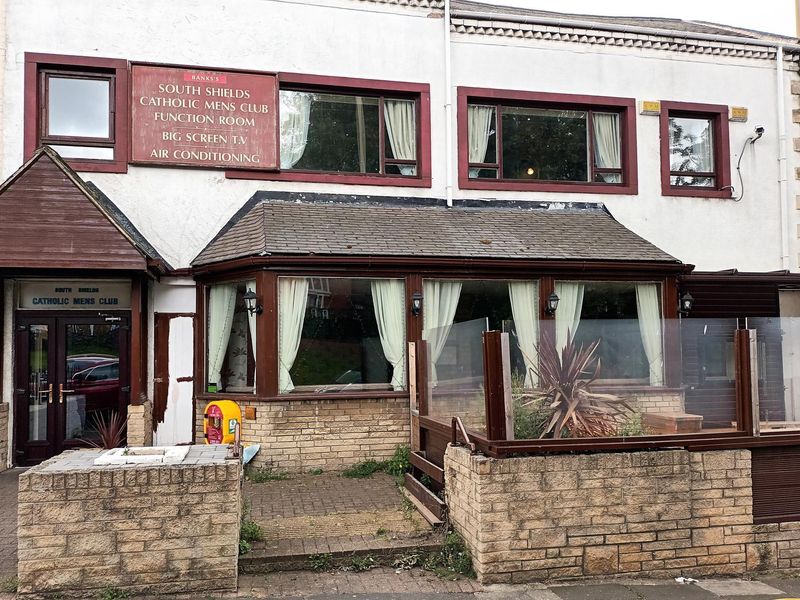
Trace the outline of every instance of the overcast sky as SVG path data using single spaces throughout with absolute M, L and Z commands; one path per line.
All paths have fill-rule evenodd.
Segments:
M 796 37 L 795 26 L 795 0 L 761 0 L 746 2 L 739 0 L 670 0 L 661 3 L 626 0 L 559 0 L 555 2 L 551 0 L 490 0 L 493 4 L 571 13 L 624 16 L 648 16 L 680 18 L 686 20 L 699 20 L 727 24 Z

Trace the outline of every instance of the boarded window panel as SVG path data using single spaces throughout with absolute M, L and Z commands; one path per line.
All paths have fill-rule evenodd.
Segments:
M 791 447 L 759 448 L 752 450 L 753 514 L 754 523 L 770 523 L 796 521 L 800 520 L 800 445 Z

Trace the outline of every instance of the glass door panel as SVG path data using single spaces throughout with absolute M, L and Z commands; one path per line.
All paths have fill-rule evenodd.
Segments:
M 49 343 L 49 326 L 45 324 L 33 324 L 28 327 L 28 357 L 27 362 L 28 380 L 28 441 L 46 441 L 48 437 L 48 424 L 49 420 L 48 409 L 52 403 L 53 395 L 53 385 L 50 380 L 49 363 L 50 354 Z
M 62 412 L 63 434 L 64 441 L 75 441 L 96 438 L 99 421 L 108 422 L 112 412 L 120 412 L 120 337 L 121 325 L 117 323 L 64 323 L 64 361 L 65 377 L 60 389 L 60 408 Z

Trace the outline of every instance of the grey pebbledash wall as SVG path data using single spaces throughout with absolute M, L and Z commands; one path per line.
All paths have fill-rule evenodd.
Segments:
M 450 446 L 445 456 L 446 494 L 451 522 L 464 538 L 470 550 L 479 580 L 488 583 L 527 582 L 548 579 L 624 575 L 634 576 L 737 575 L 757 571 L 800 567 L 800 523 L 753 525 L 750 450 L 690 452 L 683 450 L 604 454 L 558 455 L 497 459 L 470 454 L 465 448 Z

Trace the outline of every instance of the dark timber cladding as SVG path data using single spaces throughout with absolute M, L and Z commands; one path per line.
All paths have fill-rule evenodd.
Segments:
M 754 523 L 764 523 L 794 521 L 800 520 L 800 446 L 789 446 L 791 447 L 756 448 L 752 450 L 753 515 Z
M 62 162 L 56 153 L 48 149 L 39 151 L 0 188 L 0 268 L 95 269 L 106 269 L 143 271 L 147 269 L 147 257 L 100 206 L 82 180 Z

